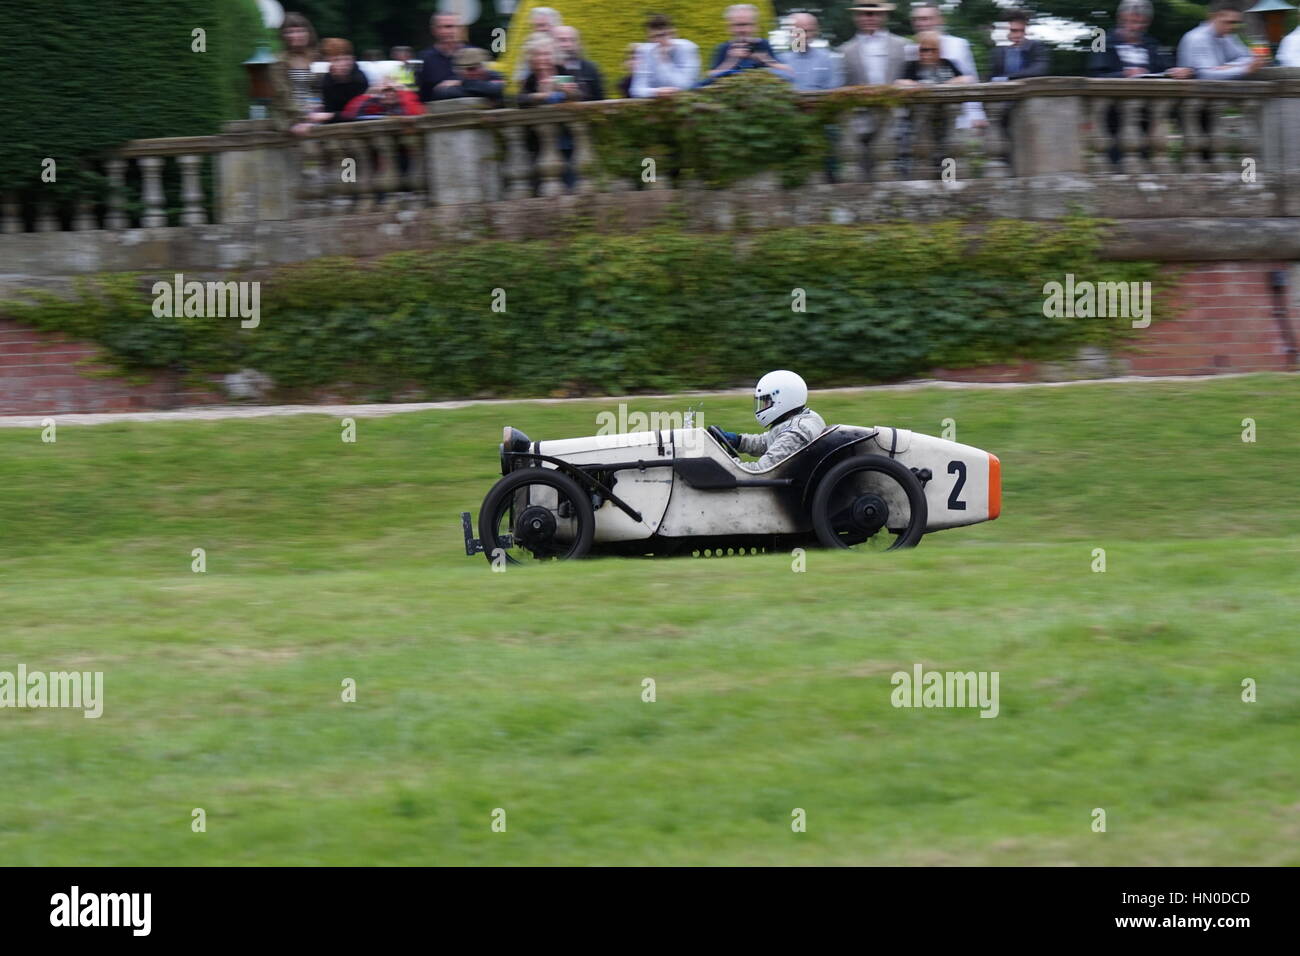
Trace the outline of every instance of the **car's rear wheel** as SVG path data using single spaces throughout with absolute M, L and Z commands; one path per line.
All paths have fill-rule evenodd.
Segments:
M 502 558 L 508 563 L 519 564 L 583 557 L 589 551 L 594 537 L 595 517 L 590 496 L 569 476 L 557 470 L 540 467 L 526 467 L 511 472 L 496 483 L 484 499 L 479 516 L 479 535 L 485 555 L 489 562 Z
M 913 548 L 924 535 L 928 520 L 928 510 L 923 487 L 914 473 L 896 460 L 876 455 L 861 455 L 846 460 L 833 467 L 818 484 L 812 503 L 812 520 L 818 539 L 825 547 L 868 551 Z

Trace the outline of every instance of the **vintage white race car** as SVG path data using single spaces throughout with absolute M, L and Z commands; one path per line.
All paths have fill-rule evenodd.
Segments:
M 915 546 L 926 533 L 996 519 L 1001 507 L 1000 463 L 997 456 L 968 445 L 897 428 L 832 425 L 800 451 L 760 473 L 741 469 L 738 456 L 715 426 L 677 428 L 536 442 L 507 425 L 500 448 L 502 477 L 487 494 L 480 509 L 476 539 L 469 511 L 461 514 L 467 552 L 513 563 L 581 557 L 590 554 L 656 555 L 750 553 L 819 543 L 827 547 L 889 550 Z

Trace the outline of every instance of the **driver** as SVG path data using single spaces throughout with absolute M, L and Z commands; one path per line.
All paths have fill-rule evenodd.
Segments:
M 806 407 L 808 391 L 805 381 L 797 374 L 787 370 L 777 370 L 765 374 L 755 386 L 755 418 L 769 430 L 759 434 L 740 434 L 719 430 L 729 444 L 740 452 L 760 458 L 757 462 L 740 462 L 739 467 L 752 472 L 763 471 L 787 458 L 817 438 L 826 428 L 825 422 L 819 414 Z

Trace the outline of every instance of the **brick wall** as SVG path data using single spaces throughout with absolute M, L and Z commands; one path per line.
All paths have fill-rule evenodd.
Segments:
M 1300 266 L 1282 262 L 1252 261 L 1174 265 L 1176 319 L 1158 320 L 1135 341 L 1132 351 L 1074 363 L 1019 362 L 969 369 L 938 369 L 932 375 L 943 380 L 983 382 L 1020 382 L 1095 377 L 1118 374 L 1155 375 L 1205 374 L 1284 370 L 1290 367 L 1285 341 L 1274 316 L 1269 274 L 1278 268 L 1290 271 L 1288 319 L 1291 328 L 1300 332 Z M 187 388 L 174 375 L 158 374 L 142 385 L 106 373 L 109 367 L 97 361 L 97 348 L 0 319 L 0 415 L 153 410 L 219 403 L 223 399 L 218 391 Z
M 91 344 L 71 341 L 62 336 L 38 331 L 0 319 L 0 414 L 32 414 L 82 412 L 107 412 L 168 409 L 193 404 L 213 403 L 220 397 L 211 392 L 187 390 L 180 385 L 176 376 L 164 374 L 150 376 L 146 382 L 136 383 L 111 373 L 111 367 L 98 361 L 100 350 Z
M 1023 362 L 975 368 L 935 370 L 935 377 L 949 381 L 1014 382 L 1053 380 L 1123 374 L 1155 376 L 1279 371 L 1296 368 L 1275 315 L 1270 275 L 1277 269 L 1288 273 L 1287 321 L 1294 335 L 1300 334 L 1300 266 L 1284 262 L 1250 261 L 1170 265 L 1165 270 L 1174 281 L 1173 295 L 1168 305 L 1174 319 L 1157 313 L 1150 328 L 1139 333 L 1131 349 L 1115 353 L 1104 362 L 1050 363 Z

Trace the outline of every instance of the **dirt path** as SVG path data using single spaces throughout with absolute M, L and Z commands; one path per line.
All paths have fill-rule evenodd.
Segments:
M 257 418 L 275 416 L 314 414 L 336 417 L 381 417 L 410 412 L 450 410 L 483 405 L 593 403 L 644 403 L 657 400 L 747 395 L 747 389 L 572 398 L 514 399 L 492 399 L 415 403 L 255 406 L 216 406 L 168 411 L 115 413 L 0 416 L 0 427 L 40 427 L 46 419 L 53 419 L 60 425 L 92 425 L 127 422 L 194 421 Z M 1136 376 L 1048 383 L 971 383 L 924 380 L 876 386 L 817 389 L 814 394 L 866 394 L 882 391 L 904 391 L 930 388 L 951 390 L 1049 388 L 1125 383 L 1182 383 L 1240 377 L 1244 374 L 1271 374 L 1267 373 L 1230 373 L 1217 375 L 1152 377 Z

